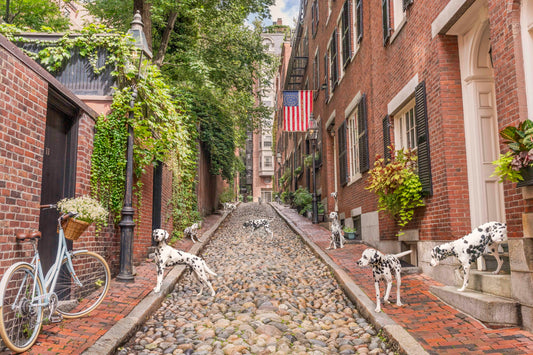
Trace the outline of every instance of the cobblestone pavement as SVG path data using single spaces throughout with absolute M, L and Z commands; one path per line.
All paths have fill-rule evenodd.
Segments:
M 375 354 L 392 353 L 377 332 L 358 312 L 352 303 L 348 300 L 328 269 L 274 211 L 269 205 L 243 204 L 224 222 L 214 235 L 202 254 L 208 265 L 219 275 L 211 279 L 217 293 L 215 297 L 210 297 L 207 292 L 197 298 L 198 285 L 193 277 L 184 277 L 156 312 L 118 353 L 123 354 L 262 354 L 356 354 Z M 260 230 L 252 233 L 241 226 L 247 219 L 269 218 L 274 238 Z

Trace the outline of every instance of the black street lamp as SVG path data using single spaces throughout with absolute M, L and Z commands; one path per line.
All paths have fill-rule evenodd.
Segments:
M 134 219 L 134 210 L 132 206 L 133 184 L 133 150 L 134 134 L 132 125 L 128 125 L 128 135 L 126 157 L 126 169 L 125 192 L 123 208 L 121 212 L 122 217 L 119 223 L 121 231 L 120 264 L 120 271 L 116 278 L 120 281 L 127 282 L 134 281 L 132 257 L 133 259 L 133 237 L 135 224 Z M 131 28 L 128 32 L 135 40 L 135 46 L 141 49 L 139 57 L 137 76 L 139 74 L 144 53 L 150 59 L 152 54 L 147 45 L 146 38 L 143 31 L 143 27 L 142 18 L 139 11 L 137 11 L 131 23 Z M 137 95 L 137 88 L 135 83 L 132 88 L 132 97 L 130 103 L 130 122 L 134 119 L 133 109 Z
M 316 190 L 316 166 L 315 168 L 316 160 L 316 144 L 318 137 L 318 129 L 317 124 L 312 113 L 311 114 L 309 121 L 308 136 L 310 141 L 312 145 L 312 173 L 313 181 L 312 204 L 312 223 L 317 225 L 318 221 L 318 210 Z

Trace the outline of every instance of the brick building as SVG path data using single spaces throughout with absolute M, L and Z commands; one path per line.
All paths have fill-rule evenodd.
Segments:
M 507 321 L 533 330 L 533 236 L 531 208 L 531 187 L 517 188 L 515 184 L 497 182 L 492 163 L 505 148 L 497 134 L 503 127 L 533 117 L 533 66 L 533 1 L 459 0 L 389 0 L 375 1 L 355 0 L 335 1 L 302 0 L 299 20 L 292 43 L 292 51 L 283 88 L 292 90 L 315 89 L 314 116 L 321 130 L 319 144 L 322 160 L 317 172 L 318 196 L 328 211 L 337 210 L 345 226 L 356 226 L 363 241 L 386 252 L 413 249 L 410 262 L 422 268 L 423 272 L 446 284 L 456 284 L 452 269 L 456 267 L 452 258 L 436 268 L 429 267 L 430 250 L 440 243 L 461 237 L 480 224 L 493 220 L 507 222 L 509 232 L 509 272 L 493 277 L 484 271 L 475 274 L 477 291 L 502 296 L 517 303 L 518 311 Z M 414 219 L 399 237 L 398 227 L 386 212 L 377 211 L 377 196 L 365 189 L 366 179 L 377 155 L 387 155 L 386 147 L 392 142 L 396 148 L 413 148 L 418 154 L 418 173 L 423 186 L 425 207 L 418 208 Z M 300 167 L 308 146 L 305 133 L 291 134 L 284 133 L 277 138 L 286 168 Z M 469 302 L 467 294 L 449 295 L 442 293 L 438 295 L 458 307 Z M 301 174 L 294 186 L 309 186 L 305 174 Z M 478 261 L 478 269 L 484 270 L 491 257 Z M 331 192 L 338 192 L 338 201 L 332 200 Z M 475 316 L 476 309 L 465 309 Z
M 251 176 L 251 190 L 254 202 L 260 199 L 265 202 L 272 202 L 272 196 L 274 180 L 274 171 L 276 162 L 276 158 L 273 153 L 273 137 L 271 128 L 274 120 L 276 97 L 277 92 L 274 79 L 267 85 L 259 85 L 258 90 L 259 94 L 257 99 L 261 101 L 264 105 L 273 109 L 272 114 L 270 119 L 265 123 L 263 128 L 250 134 L 248 138 L 247 149 L 246 153 L 247 157 L 245 164 L 252 169 L 247 171 L 249 181 Z M 282 20 L 278 19 L 274 26 L 269 27 L 273 30 L 263 32 L 261 36 L 263 40 L 263 44 L 268 52 L 274 56 L 280 57 L 286 36 L 285 30 L 287 26 L 283 26 Z

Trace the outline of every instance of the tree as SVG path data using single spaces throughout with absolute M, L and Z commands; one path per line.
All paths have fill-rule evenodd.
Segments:
M 269 16 L 269 6 L 273 4 L 273 0 L 235 0 L 231 1 L 209 0 L 133 0 L 117 2 L 119 0 L 94 0 L 88 7 L 91 13 L 101 18 L 108 24 L 127 31 L 134 9 L 142 11 L 147 36 L 151 34 L 154 56 L 153 60 L 168 80 L 182 95 L 186 92 L 200 131 L 199 139 L 208 150 L 213 173 L 230 179 L 235 169 L 234 153 L 237 146 L 243 146 L 246 131 L 258 128 L 270 115 L 270 109 L 257 103 L 254 83 L 264 83 L 272 76 L 274 65 L 271 57 L 265 52 L 261 36 L 262 28 L 258 26 L 248 27 L 244 22 L 252 12 L 260 20 Z
M 38 31 L 49 28 L 55 31 L 62 31 L 68 29 L 69 25 L 69 19 L 62 15 L 58 6 L 55 2 L 48 0 L 7 0 L 0 4 L 0 12 L 4 21 L 9 24 L 22 28 L 27 28 Z

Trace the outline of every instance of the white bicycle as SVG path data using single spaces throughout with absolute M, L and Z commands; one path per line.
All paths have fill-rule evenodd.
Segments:
M 30 241 L 33 247 L 34 255 L 31 262 L 18 262 L 10 266 L 3 276 L 0 285 L 0 335 L 6 346 L 15 352 L 22 352 L 28 350 L 36 341 L 43 322 L 58 322 L 65 318 L 76 318 L 86 315 L 98 306 L 103 300 L 109 288 L 111 277 L 109 267 L 103 257 L 96 253 L 85 250 L 68 250 L 62 223 L 77 214 L 73 213 L 64 214 L 58 219 L 59 237 L 58 247 L 55 262 L 44 276 L 37 244 L 42 235 L 39 231 L 28 234 L 24 233 L 17 233 L 16 238 L 19 242 Z M 56 205 L 44 205 L 40 208 L 56 208 Z

